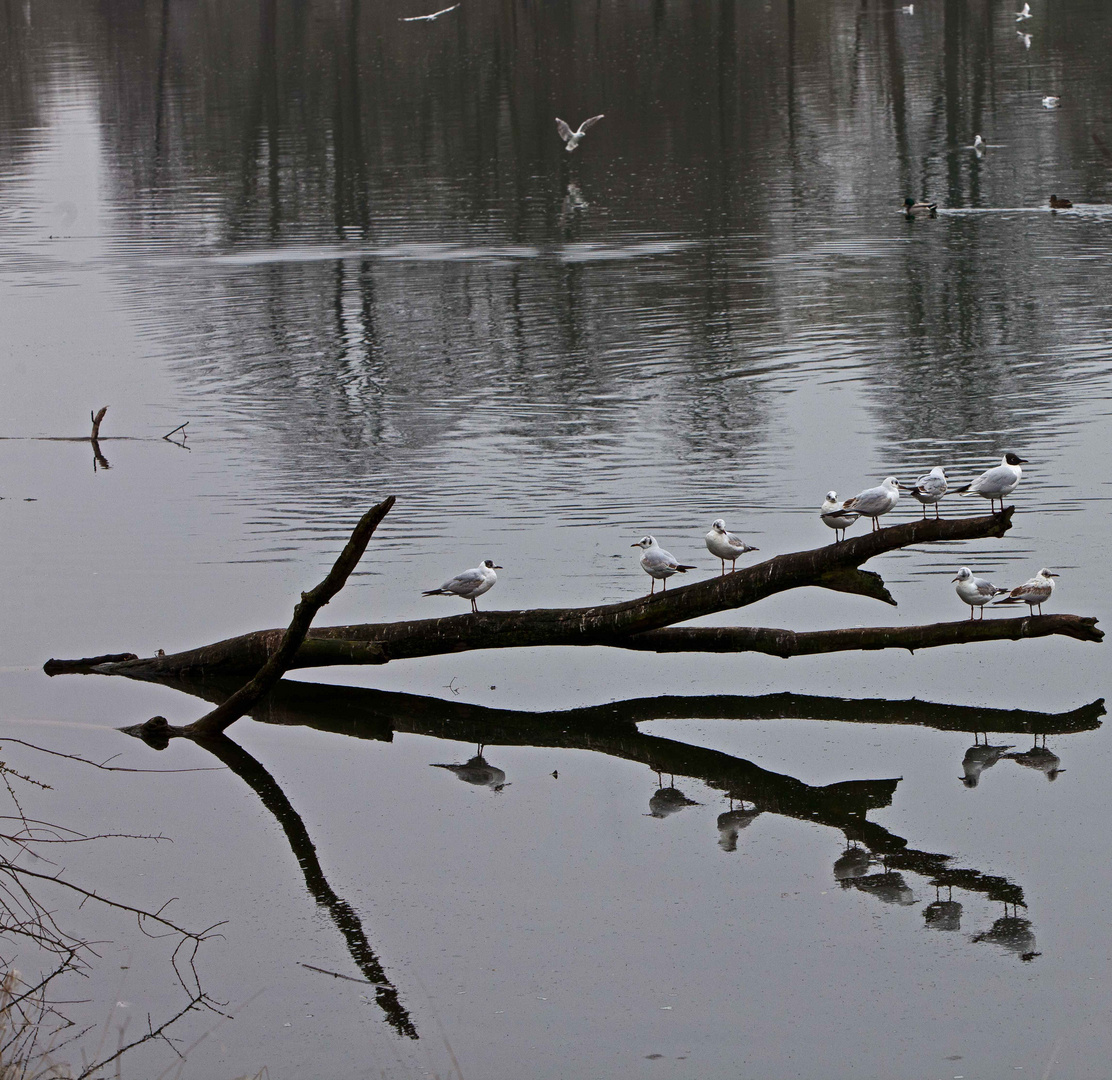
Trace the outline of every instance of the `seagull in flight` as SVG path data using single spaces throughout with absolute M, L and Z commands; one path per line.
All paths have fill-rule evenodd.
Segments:
M 1039 571 L 1037 575 L 1023 584 L 1012 589 L 1004 599 L 995 602 L 999 604 L 1026 603 L 1029 607 L 1029 614 L 1034 615 L 1034 608 L 1038 607 L 1040 617 L 1042 613 L 1040 606 L 1050 598 L 1054 588 L 1054 583 L 1052 579 L 1060 575 L 1044 568 Z
M 630 547 L 639 547 L 644 550 L 640 558 L 640 565 L 652 579 L 650 595 L 655 592 L 655 580 L 662 579 L 662 591 L 666 591 L 666 579 L 677 573 L 684 573 L 689 570 L 696 569 L 693 565 L 680 564 L 672 554 L 660 548 L 655 538 L 651 535 L 647 535 Z
M 957 575 L 952 581 L 957 583 L 955 591 L 960 599 L 970 606 L 970 620 L 974 619 L 976 608 L 980 607 L 982 620 L 984 607 L 998 595 L 1006 594 L 1008 590 L 994 585 L 986 580 L 975 577 L 968 567 L 961 567 Z
M 1029 3 L 1025 2 L 1021 11 L 1016 12 L 1016 23 L 1031 18 L 1032 14 Z
M 722 562 L 722 575 L 725 575 L 724 563 L 727 558 L 732 561 L 732 571 L 736 569 L 736 559 L 745 553 L 760 550 L 747 544 L 739 536 L 726 530 L 724 519 L 719 518 L 714 521 L 711 529 L 705 536 L 706 545 L 711 554 L 719 557 Z
M 836 543 L 845 539 L 845 530 L 857 520 L 860 515 L 856 510 L 845 510 L 835 491 L 831 490 L 827 493 L 820 511 L 821 520 L 829 527 L 835 529 Z M 837 536 L 840 531 L 841 537 Z
M 460 7 L 460 2 L 448 7 L 429 14 L 411 17 L 400 18 L 399 21 L 404 21 L 408 22 L 417 21 L 432 21 L 444 14 L 452 11 Z
M 1014 490 L 1022 478 L 1022 470 L 1020 466 L 1028 462 L 1012 452 L 1004 454 L 1001 464 L 984 472 L 963 488 L 957 489 L 959 494 L 963 496 L 977 494 L 990 500 L 990 512 L 995 512 L 994 503 L 1000 501 L 1002 513 L 1004 497 Z
M 476 568 L 467 570 L 447 581 L 439 588 L 422 592 L 423 596 L 442 595 L 453 595 L 470 600 L 472 611 L 477 612 L 476 598 L 491 589 L 497 581 L 496 569 L 503 569 L 488 558 Z
M 880 527 L 878 521 L 879 516 L 888 512 L 895 507 L 899 499 L 899 483 L 895 477 L 889 476 L 878 486 L 863 491 L 843 504 L 843 510 L 855 510 L 859 515 L 872 517 L 873 531 L 878 531 Z
M 603 118 L 605 114 L 600 114 L 583 121 L 577 130 L 573 131 L 568 123 L 560 118 L 556 118 L 557 129 L 560 136 L 567 144 L 566 149 L 569 152 L 573 151 L 584 137 L 589 128 Z

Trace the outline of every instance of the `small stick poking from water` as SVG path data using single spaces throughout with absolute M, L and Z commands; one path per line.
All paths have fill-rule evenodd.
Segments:
M 90 437 L 93 442 L 96 442 L 99 436 L 99 431 L 101 423 L 109 407 L 104 405 L 96 414 L 90 413 L 92 424 L 92 432 Z
M 188 420 L 170 431 L 162 437 L 165 440 L 170 440 L 170 436 L 171 436 L 180 431 L 182 432 L 182 437 L 183 441 L 187 437 L 187 433 L 184 430 L 188 423 Z
M 309 970 L 329 975 L 336 978 L 341 979 L 376 988 L 389 989 L 395 989 L 390 983 L 378 983 L 363 979 L 357 978 L 302 962 L 300 962 L 300 966 Z

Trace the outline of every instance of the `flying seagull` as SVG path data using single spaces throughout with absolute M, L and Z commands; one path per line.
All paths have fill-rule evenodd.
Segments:
M 567 144 L 566 149 L 569 153 L 574 150 L 582 139 L 589 128 L 604 117 L 603 113 L 583 121 L 578 129 L 574 131 L 563 119 L 555 118 L 559 135 Z
M 458 2 L 449 7 L 442 9 L 430 14 L 411 17 L 400 18 L 399 21 L 432 21 L 444 14 L 452 11 L 461 6 Z

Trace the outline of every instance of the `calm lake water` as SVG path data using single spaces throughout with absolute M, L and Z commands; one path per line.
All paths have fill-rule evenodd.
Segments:
M 49 870 L 198 928 L 225 921 L 196 959 L 203 987 L 228 1013 L 187 1015 L 165 1041 L 124 1057 L 122 1076 L 337 1077 L 986 1080 L 1106 1077 L 1112 1004 L 1112 843 L 1103 829 L 1112 746 L 1100 721 L 1109 687 L 1106 646 L 1059 639 L 790 659 L 573 649 L 480 651 L 366 669 L 305 671 L 229 733 L 242 750 L 219 756 L 179 739 L 161 754 L 115 730 L 158 713 L 185 724 L 207 709 L 193 693 L 118 679 L 43 675 L 47 658 L 183 649 L 287 621 L 300 591 L 320 581 L 361 512 L 390 493 L 398 497 L 356 574 L 318 622 L 383 621 L 462 613 L 464 602 L 419 594 L 487 557 L 504 567 L 484 609 L 585 605 L 636 598 L 648 585 L 630 545 L 648 531 L 703 577 L 719 571 L 702 538 L 717 516 L 768 556 L 831 542 L 815 511 L 829 489 L 850 496 L 893 473 L 906 483 L 939 463 L 961 484 L 1014 448 L 1029 460 L 1004 539 L 906 549 L 873 561 L 900 605 L 806 588 L 706 621 L 807 629 L 964 619 L 951 580 L 959 565 L 1011 586 L 1047 565 L 1062 575 L 1048 611 L 1112 617 L 1112 63 L 1112 8 L 1099 0 L 1042 0 L 1018 23 L 1013 0 L 895 2 L 710 0 L 709 4 L 470 1 L 432 21 L 404 22 L 442 2 L 0 0 L 0 473 L 2 758 L 51 788 L 16 787 L 26 815 L 113 838 L 64 849 Z M 90 978 L 66 987 L 66 1016 L 94 1028 L 65 1053 L 90 1061 L 181 1007 L 165 942 L 60 893 L 48 897 L 65 927 L 103 943 Z M 606 115 L 568 155 L 552 120 Z M 1008 753 L 980 775 L 968 751 L 985 733 Z M 4 940 L 2 964 L 33 972 L 35 954 Z M 904 219 L 905 195 L 938 202 L 936 219 Z M 96 461 L 87 416 L 108 404 Z M 106 772 L 42 749 L 134 770 Z M 944 516 L 984 510 L 947 497 Z M 886 522 L 920 515 L 905 499 Z

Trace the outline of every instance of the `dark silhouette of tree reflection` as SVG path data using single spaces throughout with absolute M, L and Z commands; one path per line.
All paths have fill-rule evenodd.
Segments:
M 916 701 L 853 700 L 789 694 L 755 696 L 653 697 L 553 712 L 521 712 L 389 691 L 283 681 L 250 713 L 260 723 L 299 726 L 366 739 L 392 741 L 395 731 L 479 746 L 478 752 L 464 765 L 440 765 L 466 781 L 500 790 L 506 775 L 484 757 L 487 747 L 500 745 L 585 749 L 645 765 L 658 774 L 658 790 L 649 805 L 652 816 L 665 817 L 689 803 L 675 785 L 675 776 L 694 778 L 730 798 L 731 810 L 718 818 L 719 846 L 734 851 L 739 831 L 760 814 L 777 814 L 835 828 L 844 835 L 848 851 L 834 863 L 833 876 L 846 888 L 855 888 L 886 903 L 905 905 L 914 901 L 904 873 L 914 873 L 938 888 L 960 888 L 1006 905 L 1025 905 L 1023 887 L 1005 877 L 951 864 L 952 856 L 913 849 L 906 839 L 867 819 L 868 811 L 889 805 L 901 778 L 852 780 L 814 786 L 725 753 L 638 731 L 637 723 L 668 718 L 762 719 L 800 717 L 875 724 L 912 724 L 946 731 L 1023 732 L 1037 739 L 1095 729 L 1105 711 L 1103 700 L 1060 714 L 974 708 Z M 375 986 L 378 1002 L 397 1031 L 415 1038 L 415 1029 L 367 940 L 357 915 L 328 885 L 303 822 L 267 771 L 230 739 L 199 742 L 245 779 L 282 824 L 314 898 L 332 914 L 358 967 Z M 187 680 L 176 677 L 157 681 L 217 703 L 238 688 L 236 680 Z M 938 903 L 923 912 L 929 927 L 957 929 L 961 906 Z M 1007 928 L 987 932 L 972 940 L 997 940 L 1027 957 L 1034 949 L 1007 944 L 1012 941 L 1034 942 L 1030 922 L 1022 935 Z M 665 787 L 662 775 L 674 778 Z

